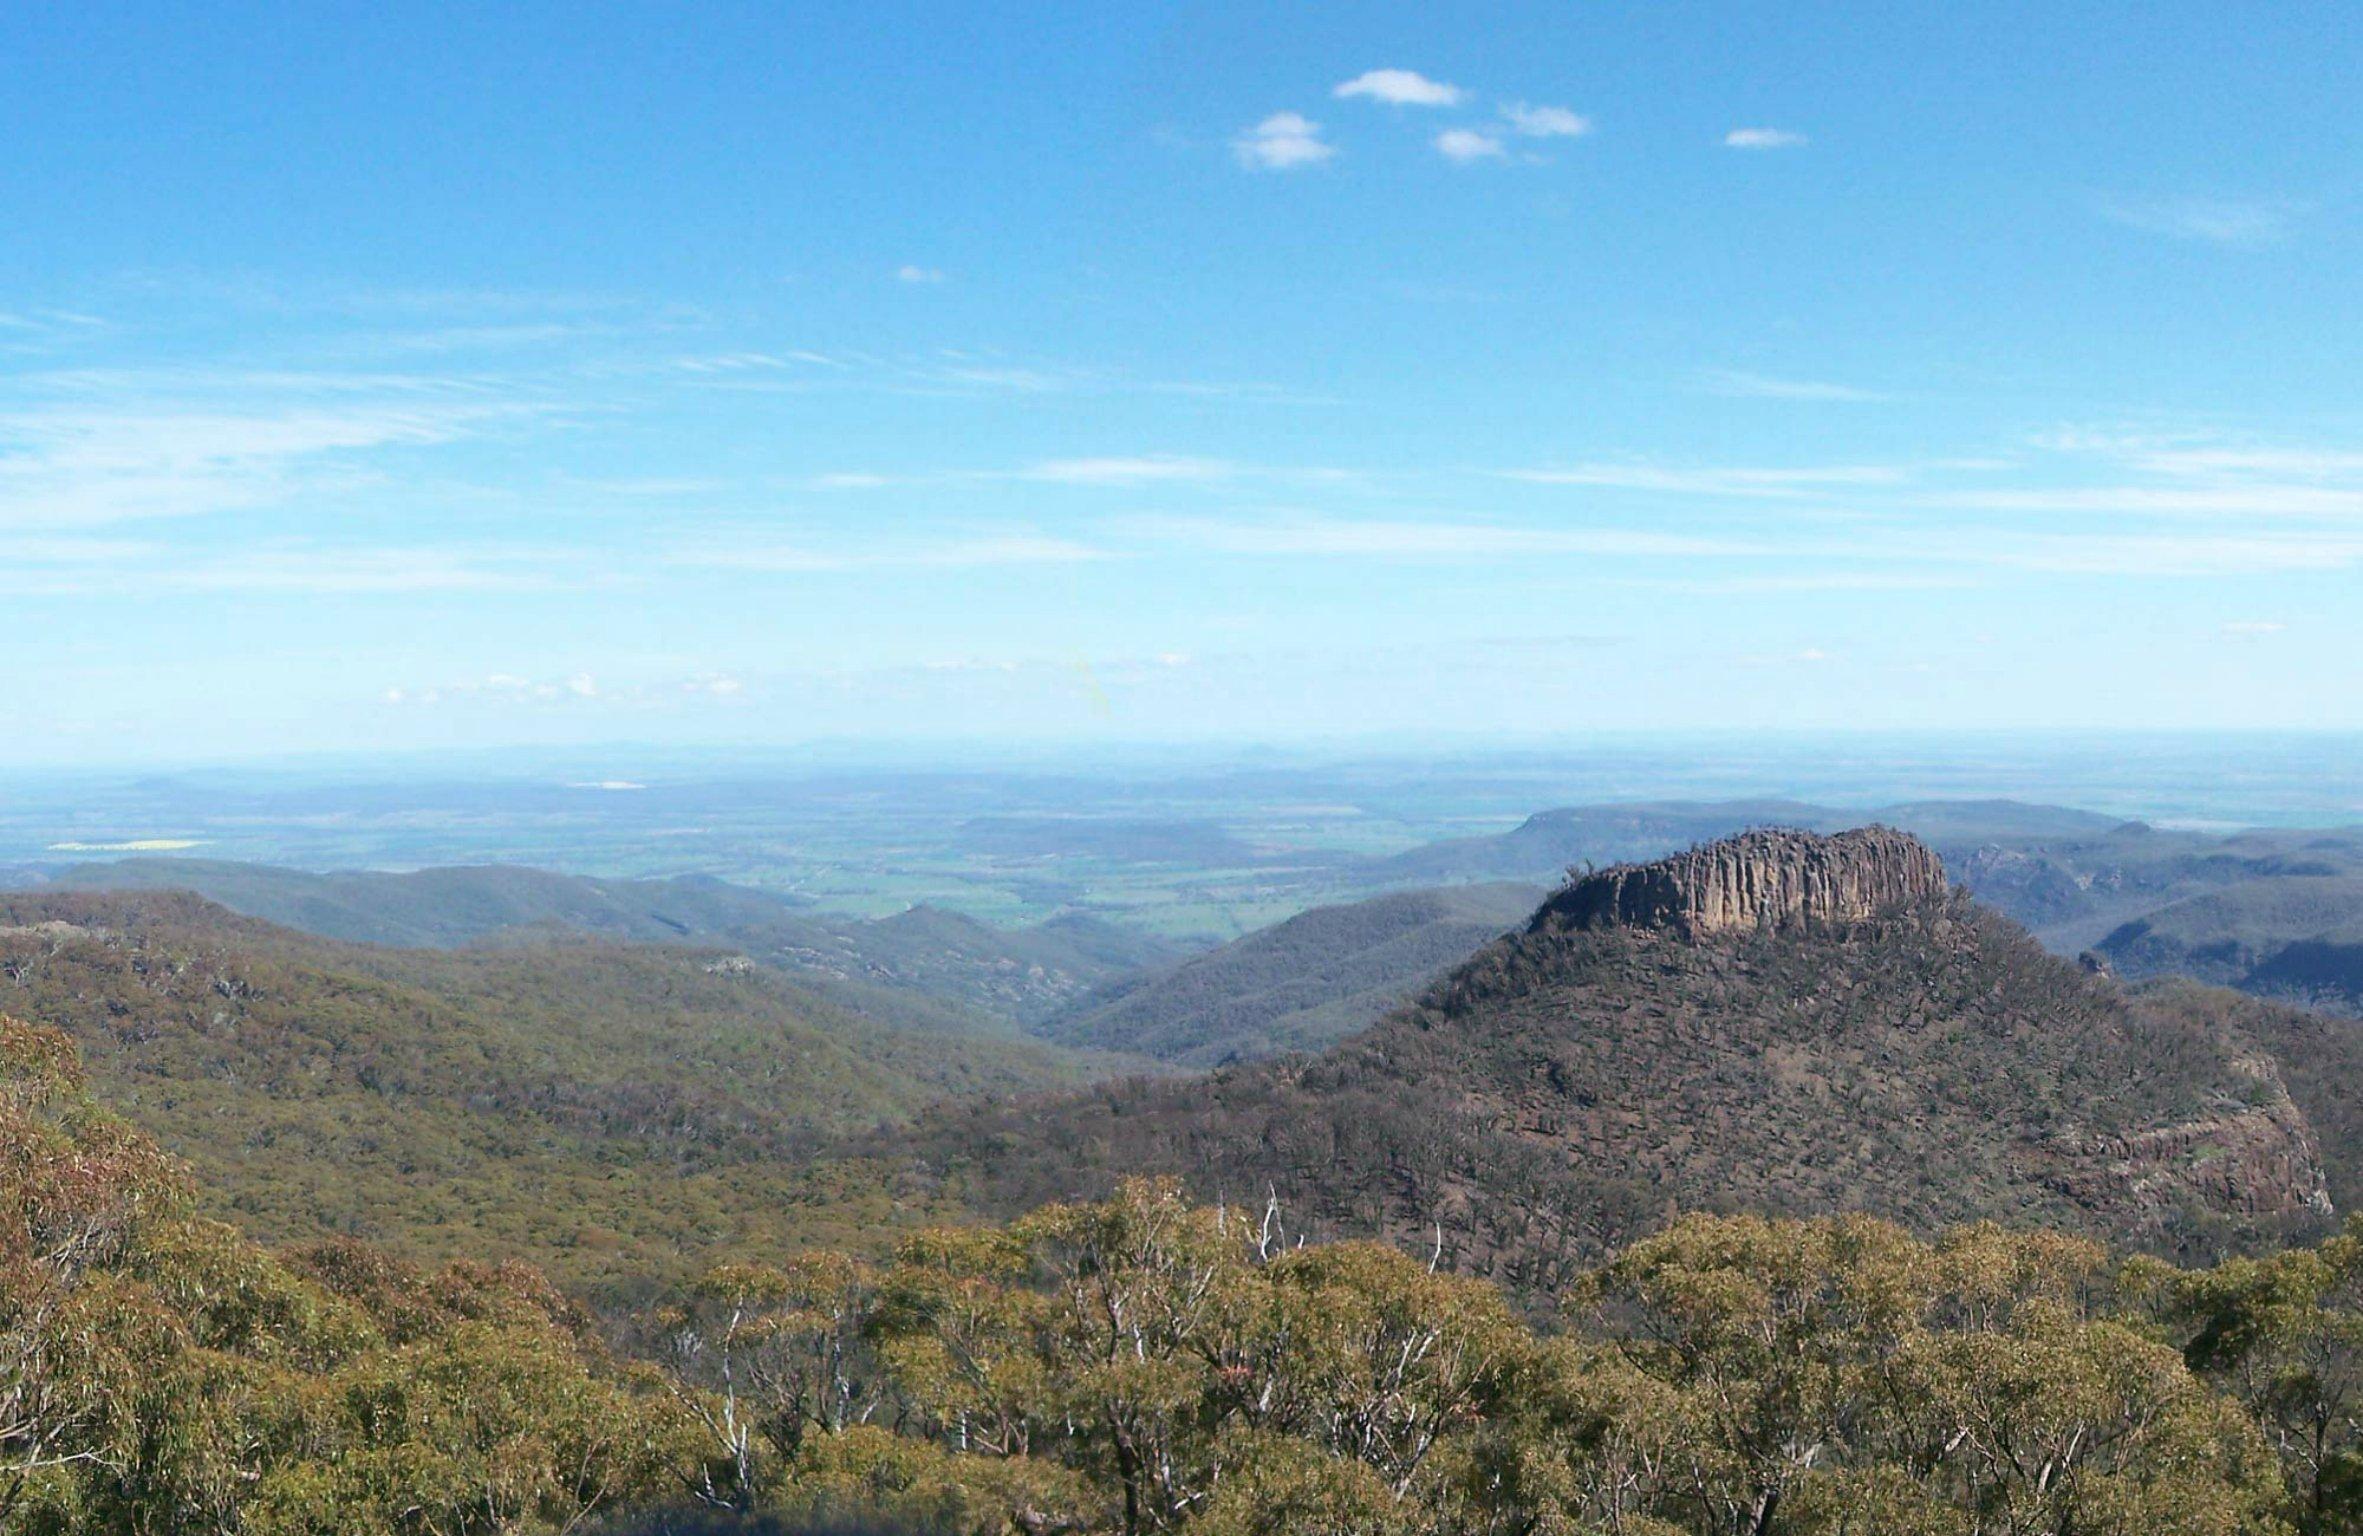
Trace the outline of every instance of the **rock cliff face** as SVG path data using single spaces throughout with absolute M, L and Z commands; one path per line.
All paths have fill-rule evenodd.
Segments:
M 2090 1137 L 2070 1144 L 2078 1166 L 2057 1181 L 2059 1188 L 2095 1208 L 2127 1200 L 2147 1225 L 2163 1225 L 2177 1210 L 2194 1207 L 2236 1217 L 2330 1218 L 2335 1212 L 2316 1133 L 2284 1089 L 2276 1063 L 2253 1057 L 2233 1063 L 2235 1069 L 2256 1078 L 2259 1103 L 2130 1134 Z
M 1648 863 L 1617 866 L 1582 877 L 1555 895 L 1533 918 L 1533 932 L 1618 927 L 1671 929 L 1693 939 L 1720 932 L 1774 929 L 1798 925 L 1840 927 L 1869 920 L 1881 913 L 1946 895 L 1947 881 L 1940 859 L 1917 839 L 1886 827 L 1869 827 L 1827 836 L 1788 830 L 1755 830 Z

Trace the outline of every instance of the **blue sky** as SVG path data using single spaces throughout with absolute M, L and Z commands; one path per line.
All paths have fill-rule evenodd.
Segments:
M 2363 341 L 2356 298 L 2363 30 L 2332 6 L 1562 4 L 1481 7 L 775 5 L 26 7 L 11 17 L 0 125 L 0 581 L 17 705 L 0 761 L 46 763 L 610 741 L 777 745 L 818 737 L 1122 741 L 1558 735 L 1696 727 L 2363 727 Z

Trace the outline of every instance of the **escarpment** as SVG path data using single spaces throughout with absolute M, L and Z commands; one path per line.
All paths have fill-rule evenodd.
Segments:
M 1909 835 L 1882 827 L 1867 827 L 1830 836 L 1776 829 L 1751 831 L 1660 860 L 1612 867 L 1577 879 L 1546 902 L 1534 918 L 1533 928 L 1592 929 L 1611 926 L 1671 929 L 1693 938 L 1719 932 L 1798 925 L 1836 926 L 1867 921 L 1884 912 L 1944 896 L 1949 886 L 1937 854 Z

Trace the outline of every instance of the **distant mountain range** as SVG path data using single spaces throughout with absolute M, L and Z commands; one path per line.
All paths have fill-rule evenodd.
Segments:
M 1761 825 L 1825 831 L 1876 821 L 1927 840 L 1965 888 L 2066 956 L 2094 948 L 2129 977 L 2180 973 L 2281 999 L 2363 1012 L 2363 830 L 2205 832 L 2162 829 L 2065 808 L 1998 800 L 1911 802 L 1866 812 L 1785 800 L 1641 802 L 1547 810 L 1498 835 L 1447 840 L 1386 857 L 1314 861 L 1314 901 L 1296 916 L 1208 951 L 1105 916 L 1072 912 L 1023 929 L 998 926 L 934 906 L 866 920 L 820 912 L 803 900 L 703 877 L 619 881 L 490 864 L 399 873 L 302 871 L 177 857 L 59 864 L 32 873 L 48 883 L 86 888 L 192 889 L 237 911 L 334 938 L 406 946 L 500 945 L 566 931 L 641 942 L 685 942 L 740 951 L 885 1024 L 1018 1035 L 1137 1051 L 1196 1066 L 1323 1046 L 1371 1022 L 1518 918 L 1517 902 L 1589 866 L 1652 858 Z M 1022 854 L 1153 842 L 1163 858 L 1235 863 L 1244 847 L 1208 825 L 1110 822 L 1028 815 L 975 818 L 962 831 Z
M 1186 947 L 1155 935 L 1077 915 L 1022 929 L 1001 928 L 925 905 L 874 921 L 823 915 L 795 899 L 698 875 L 656 880 L 614 880 L 499 865 L 461 866 L 409 872 L 343 871 L 320 873 L 260 865 L 181 858 L 140 858 L 62 866 L 46 872 L 44 887 L 90 890 L 187 890 L 242 914 L 329 938 L 389 946 L 433 948 L 530 943 L 563 933 L 634 942 L 700 944 L 737 950 L 825 990 L 841 1002 L 892 1023 L 1001 1032 L 1067 1007 L 1099 986 L 1180 957 Z

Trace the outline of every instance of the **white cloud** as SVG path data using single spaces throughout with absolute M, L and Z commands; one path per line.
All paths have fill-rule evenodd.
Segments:
M 591 707 L 638 709 L 677 707 L 685 702 L 708 704 L 734 702 L 745 688 L 738 678 L 721 674 L 704 674 L 672 681 L 631 682 L 613 688 L 601 684 L 590 672 L 578 671 L 562 675 L 499 673 L 465 681 L 387 687 L 377 695 L 383 703 L 396 706 L 486 705 L 500 707 L 570 708 Z M 646 788 L 638 781 L 617 778 L 576 782 L 568 787 L 612 791 L 631 791 Z
M 1824 381 L 1785 378 L 1738 370 L 1709 369 L 1702 375 L 1707 387 L 1717 393 L 1738 397 L 1798 401 L 1871 402 L 1886 399 L 1884 395 L 1855 387 Z
M 2284 622 L 2265 620 L 2227 621 L 2221 627 L 2221 631 L 2225 636 L 2240 639 L 2255 639 L 2283 633 L 2289 628 Z
M 1281 112 L 1271 115 L 1233 140 L 1232 146 L 1240 163 L 1252 169 L 1279 171 L 1319 164 L 1333 157 L 1337 150 L 1321 138 L 1321 126 L 1294 112 Z
M 2207 485 L 2115 485 L 2048 487 L 1952 493 L 1930 498 L 1929 504 L 1962 509 L 2022 512 L 2112 514 L 2176 518 L 2261 517 L 2349 519 L 2363 516 L 2363 488 L 2260 482 L 2227 482 Z
M 942 270 L 906 263 L 896 269 L 895 276 L 898 281 L 909 284 L 936 284 L 944 281 L 946 275 Z
M 598 699 L 600 692 L 594 679 L 586 672 L 555 678 L 535 678 L 498 672 L 480 680 L 422 687 L 388 687 L 379 697 L 388 704 L 429 706 L 450 702 L 481 701 L 502 704 L 557 704 Z
M 1736 659 L 1742 664 L 1752 666 L 1817 666 L 1829 663 L 1836 659 L 1833 653 L 1819 647 L 1809 647 L 1792 652 L 1742 655 Z
M 114 551 L 95 541 L 88 548 L 59 547 L 43 552 L 46 558 L 13 560 L 0 570 L 0 590 L 24 596 L 69 598 L 149 593 L 241 593 L 294 596 L 358 596 L 448 592 L 537 591 L 565 585 L 556 573 L 566 557 L 556 552 L 415 548 L 324 548 L 310 545 L 270 546 L 189 557 L 151 546 L 127 546 Z M 583 574 L 579 569 L 566 572 L 579 584 Z
M 2238 475 L 2255 473 L 2324 479 L 2363 474 L 2363 453 L 2339 450 L 2209 449 L 2179 448 L 2137 452 L 2133 457 L 2139 467 L 2161 474 L 2196 476 Z
M 2277 244 L 2287 238 L 2300 207 L 2282 200 L 2193 197 L 2109 197 L 2100 201 L 2102 215 L 2127 227 L 2179 240 L 2238 248 L 2255 248 Z
M 1801 147 L 1809 142 L 1807 136 L 1799 132 L 1769 127 L 1741 127 L 1729 131 L 1722 140 L 1725 147 L 1741 150 L 1759 151 Z
M 866 547 L 855 550 L 824 548 L 760 539 L 712 542 L 675 551 L 666 558 L 674 566 L 782 573 L 825 573 L 893 569 L 938 569 L 1080 563 L 1114 558 L 1109 551 L 1077 541 L 1033 534 L 946 537 L 933 541 Z
M 1366 98 L 1388 104 L 1438 107 L 1459 105 L 1467 94 L 1457 86 L 1430 79 L 1414 71 L 1399 69 L 1374 69 L 1334 87 L 1333 95 L 1339 99 Z
M 154 518 L 192 517 L 277 503 L 315 484 L 349 455 L 374 450 L 443 444 L 466 437 L 518 409 L 490 404 L 428 405 L 390 402 L 345 407 L 292 403 L 273 408 L 220 409 L 209 405 L 143 404 L 112 408 L 55 407 L 0 415 L 0 527 L 87 527 Z
M 1906 478 L 1901 468 L 1878 465 L 1842 465 L 1787 468 L 1662 466 L 1643 463 L 1594 463 L 1559 469 L 1504 471 L 1502 477 L 1538 484 L 1571 485 L 1695 495 L 1767 498 L 1798 498 L 1842 488 L 1891 485 Z
M 1201 481 L 1225 478 L 1234 472 L 1234 466 L 1224 461 L 1164 455 L 1128 457 L 1089 457 L 1043 461 L 1020 473 L 1022 478 L 1056 483 L 1086 485 L 1123 485 L 1158 482 Z
M 1545 555 L 1659 557 L 1764 555 L 1778 552 L 1762 543 L 1637 530 L 1540 528 L 1446 520 L 1362 520 L 1303 518 L 1284 521 L 1168 520 L 1140 523 L 1138 529 L 1153 539 L 1221 554 L 1256 556 L 1360 556 L 1390 558 L 1508 558 Z
M 1501 115 L 1519 135 L 1530 137 L 1575 137 L 1591 133 L 1593 125 L 1589 119 L 1565 107 L 1516 103 L 1502 104 Z
M 1500 137 L 1467 128 L 1455 128 L 1439 133 L 1433 142 L 1438 152 L 1454 162 L 1466 164 L 1489 158 L 1502 158 L 1506 153 Z

